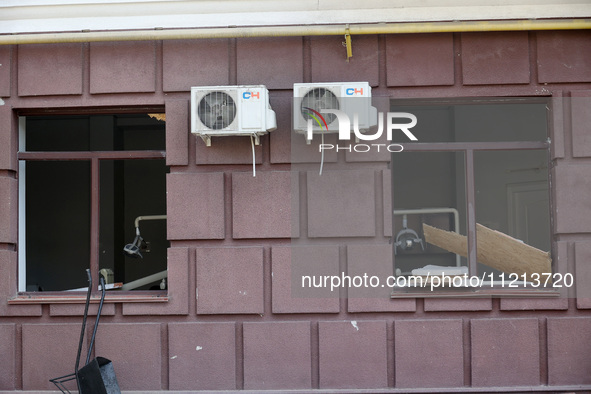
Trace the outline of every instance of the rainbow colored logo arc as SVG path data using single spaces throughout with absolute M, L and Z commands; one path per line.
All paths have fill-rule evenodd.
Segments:
M 305 109 L 309 111 L 310 111 L 309 116 L 313 118 L 322 130 L 324 124 L 325 131 L 328 131 L 328 128 L 327 123 L 324 117 L 317 111 L 311 108 L 307 107 L 302 107 Z

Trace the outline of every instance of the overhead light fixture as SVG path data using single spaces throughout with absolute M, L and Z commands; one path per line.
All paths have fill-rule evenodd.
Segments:
M 138 257 L 143 258 L 143 257 L 140 251 L 141 249 L 142 243 L 144 243 L 143 239 L 140 234 L 139 227 L 136 227 L 136 236 L 133 242 L 124 246 L 124 253 L 128 256 L 133 258 L 137 258 Z
M 151 215 L 149 216 L 138 216 L 135 220 L 136 236 L 132 243 L 125 245 L 123 249 L 124 253 L 129 257 L 136 258 L 143 258 L 141 253 L 142 247 L 146 244 L 141 236 L 139 226 L 139 222 L 143 220 L 164 220 L 168 217 L 165 215 Z
M 425 249 L 423 241 L 414 230 L 407 228 L 407 215 L 404 213 L 402 221 L 402 229 L 398 233 L 396 237 L 395 246 L 395 253 L 399 248 L 404 251 L 408 251 L 413 249 L 415 244 L 419 244 L 423 252 Z

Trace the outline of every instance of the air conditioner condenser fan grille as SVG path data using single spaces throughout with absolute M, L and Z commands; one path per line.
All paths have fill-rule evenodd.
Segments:
M 339 100 L 331 90 L 324 88 L 314 88 L 307 92 L 302 99 L 301 104 L 301 113 L 305 120 L 314 118 L 312 113 L 309 109 L 319 112 L 323 109 L 339 109 Z M 330 113 L 322 114 L 327 123 L 330 124 L 336 119 L 336 115 Z
M 234 120 L 236 116 L 236 105 L 231 96 L 224 92 L 215 91 L 207 94 L 200 100 L 197 111 L 200 120 L 207 128 L 218 130 L 228 127 Z

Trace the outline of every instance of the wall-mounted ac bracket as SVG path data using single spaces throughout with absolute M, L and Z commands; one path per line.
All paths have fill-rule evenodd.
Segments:
M 200 136 L 204 142 L 207 147 L 210 147 L 211 145 L 211 135 L 201 134 Z M 260 145 L 260 136 L 264 134 L 258 134 L 254 133 L 256 134 L 252 134 L 253 139 L 254 137 L 254 142 L 256 146 Z M 247 136 L 249 135 L 244 135 Z

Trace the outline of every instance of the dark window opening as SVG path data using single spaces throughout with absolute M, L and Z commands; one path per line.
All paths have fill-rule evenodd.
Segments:
M 146 114 L 123 114 L 117 115 L 67 116 L 28 116 L 21 120 L 21 134 L 19 154 L 19 177 L 21 230 L 19 238 L 19 291 L 59 291 L 79 289 L 87 286 L 85 270 L 89 268 L 96 279 L 100 273 L 107 278 L 108 288 L 118 289 L 130 283 L 135 284 L 128 289 L 166 289 L 166 255 L 169 244 L 166 238 L 166 220 L 147 220 L 140 223 L 141 236 L 144 241 L 139 246 L 142 258 L 131 258 L 123 252 L 125 245 L 132 243 L 136 235 L 135 221 L 138 216 L 166 216 L 166 175 L 164 122 L 152 118 Z M 154 280 L 146 283 L 136 282 L 147 277 Z
M 419 121 L 412 131 L 419 141 L 415 143 L 399 140 L 405 151 L 392 154 L 392 188 L 395 273 L 406 276 L 444 273 L 451 275 L 476 275 L 494 284 L 504 277 L 506 286 L 510 273 L 518 273 L 518 281 L 530 282 L 532 269 L 541 273 L 552 272 L 550 257 L 543 254 L 551 251 L 548 130 L 546 101 L 542 99 L 493 99 L 458 103 L 409 105 L 398 101 L 392 103 L 391 111 L 413 113 Z M 520 248 L 520 244 L 532 246 L 532 251 L 524 250 L 524 255 L 517 259 L 512 247 Z M 493 256 L 482 257 L 480 252 L 487 253 L 492 249 Z M 479 226 L 494 230 L 490 234 Z M 506 238 L 497 241 L 495 235 Z M 531 265 L 539 268 L 526 268 Z

